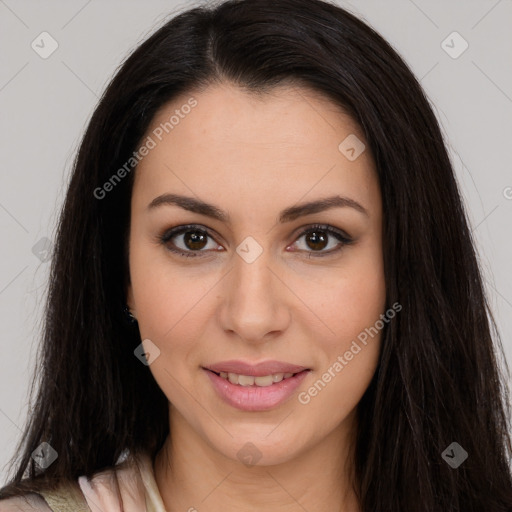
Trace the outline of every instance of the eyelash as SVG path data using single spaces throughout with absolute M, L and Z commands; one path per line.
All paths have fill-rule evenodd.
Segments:
M 310 233 L 316 231 L 322 231 L 339 240 L 339 246 L 326 252 L 307 251 L 312 257 L 324 257 L 338 253 L 343 247 L 352 243 L 353 241 L 350 237 L 340 230 L 328 225 L 314 224 L 301 231 L 297 237 L 297 240 Z M 207 229 L 195 224 L 191 224 L 170 229 L 158 237 L 158 241 L 166 247 L 170 251 L 182 257 L 202 257 L 197 253 L 208 252 L 203 250 L 192 251 L 190 250 L 186 251 L 170 247 L 167 243 L 174 237 L 189 231 L 196 231 L 205 234 L 211 238 L 213 238 Z

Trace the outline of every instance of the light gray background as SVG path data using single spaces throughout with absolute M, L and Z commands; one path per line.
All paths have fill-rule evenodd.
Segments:
M 12 455 L 28 411 L 27 393 L 38 342 L 39 325 L 49 265 L 33 255 L 32 248 L 43 237 L 53 238 L 55 223 L 74 155 L 84 128 L 107 81 L 130 50 L 176 12 L 203 2 L 149 1 L 44 1 L 0 0 L 0 98 L 1 120 L 0 223 L 2 242 L 0 272 L 0 307 L 3 356 L 0 360 L 0 485 L 6 480 L 5 464 Z M 368 1 L 337 2 L 359 15 L 380 32 L 402 55 L 419 78 L 433 104 L 444 131 L 462 191 L 466 200 L 493 310 L 501 333 L 508 361 L 512 366 L 512 278 L 509 267 L 512 261 L 511 222 L 512 214 L 512 4 L 511 0 L 447 1 L 406 0 Z M 49 58 L 43 59 L 32 49 L 31 44 L 44 31 L 50 33 L 60 46 Z M 454 60 L 440 45 L 455 30 L 469 43 L 468 49 Z M 461 49 L 462 40 L 451 37 L 446 42 L 454 53 Z

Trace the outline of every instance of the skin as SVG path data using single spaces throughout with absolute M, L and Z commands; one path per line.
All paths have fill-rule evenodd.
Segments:
M 349 161 L 337 147 L 350 133 L 365 141 L 354 121 L 335 104 L 311 90 L 282 85 L 259 97 L 225 82 L 176 98 L 156 114 L 147 136 L 193 96 L 198 103 L 137 166 L 131 205 L 128 305 L 138 320 L 142 340 L 149 339 L 161 352 L 148 368 L 169 400 L 170 436 L 154 462 L 155 477 L 167 511 L 290 511 L 360 510 L 351 482 L 357 406 L 377 367 L 380 345 L 380 331 L 308 404 L 299 403 L 297 394 L 308 390 L 366 328 L 373 325 L 385 311 L 385 287 L 382 247 L 382 205 L 376 170 L 368 147 L 355 161 Z M 230 359 L 250 361 L 280 360 L 312 369 L 293 396 L 276 408 L 261 412 L 244 412 L 229 406 L 216 394 L 202 366 Z M 347 206 L 329 209 L 280 224 L 277 216 L 285 208 L 336 194 L 355 200 L 366 209 L 367 215 Z M 183 194 L 211 203 L 231 216 L 230 224 L 170 204 L 147 210 L 150 201 L 164 193 Z M 327 224 L 346 232 L 354 241 L 344 246 L 331 234 L 320 248 L 302 230 L 314 223 Z M 186 224 L 197 224 L 212 235 L 196 247 L 181 233 L 165 244 L 157 238 L 171 228 Z M 248 235 L 254 238 L 264 251 L 253 263 L 247 263 L 235 250 Z M 262 456 L 255 465 L 245 466 L 236 455 L 250 441 Z M 198 257 L 184 257 L 168 251 L 172 243 L 186 252 L 202 251 Z M 314 256 L 339 248 L 328 256 Z

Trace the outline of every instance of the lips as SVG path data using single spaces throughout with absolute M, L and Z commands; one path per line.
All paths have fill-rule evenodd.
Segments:
M 226 403 L 237 409 L 248 412 L 264 411 L 275 408 L 285 403 L 293 395 L 309 373 L 310 368 L 278 361 L 266 361 L 261 363 L 253 364 L 232 360 L 206 366 L 202 368 L 218 396 Z M 265 382 L 250 384 L 247 380 L 265 377 L 270 375 L 279 377 L 273 383 Z M 235 383 L 226 378 L 226 374 L 235 378 Z M 237 382 L 239 377 L 243 378 L 243 382 Z

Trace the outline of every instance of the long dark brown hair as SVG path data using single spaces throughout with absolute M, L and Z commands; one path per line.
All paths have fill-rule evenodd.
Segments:
M 94 194 L 130 159 L 158 109 L 181 93 L 200 90 L 216 82 L 227 82 L 260 94 L 279 84 L 304 85 L 317 91 L 345 109 L 360 126 L 374 157 L 384 204 L 383 242 L 387 304 L 401 303 L 403 311 L 384 329 L 379 366 L 358 407 L 358 437 L 355 449 L 356 489 L 364 512 L 495 512 L 512 510 L 512 478 L 508 462 L 511 452 L 509 399 L 504 376 L 507 370 L 498 333 L 487 302 L 468 222 L 438 122 L 416 78 L 393 48 L 371 28 L 338 6 L 318 0 L 231 0 L 215 6 L 193 8 L 169 20 L 130 55 L 111 81 L 92 116 L 76 158 L 55 241 L 43 336 L 31 394 L 31 409 L 24 433 L 11 463 L 12 478 L 0 492 L 2 498 L 33 491 L 113 466 L 124 451 L 156 455 L 169 433 L 167 399 L 148 370 L 132 353 L 141 342 L 138 327 L 126 322 L 123 310 L 128 273 L 127 242 L 134 169 L 101 200 Z M 59 456 L 46 470 L 41 470 L 30 456 L 46 440 Z M 456 470 L 448 465 L 441 454 L 454 441 L 467 451 L 468 457 Z

